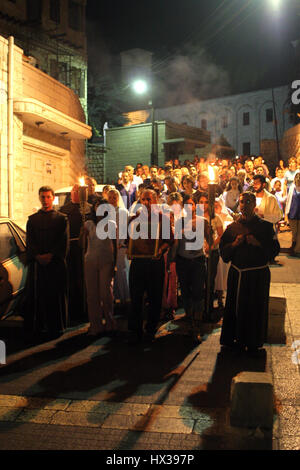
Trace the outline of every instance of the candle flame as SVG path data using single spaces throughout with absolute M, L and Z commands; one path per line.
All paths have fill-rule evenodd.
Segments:
M 80 186 L 84 186 L 85 185 L 85 181 L 84 177 L 80 177 L 79 180 Z
M 209 165 L 208 168 L 209 179 L 212 183 L 215 179 L 215 175 L 213 167 Z

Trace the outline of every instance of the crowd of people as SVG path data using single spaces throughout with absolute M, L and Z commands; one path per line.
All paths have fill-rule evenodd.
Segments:
M 300 256 L 300 158 L 290 158 L 287 167 L 280 161 L 273 174 L 261 157 L 207 160 L 196 156 L 193 161 L 174 159 L 165 162 L 164 167 L 150 166 L 140 163 L 135 166 L 127 165 L 116 177 L 115 185 L 105 185 L 101 194 L 95 194 L 96 180 L 86 177 L 89 193 L 83 206 L 79 200 L 79 186 L 75 183 L 69 200 L 57 211 L 53 210 L 54 191 L 48 187 L 40 187 L 41 210 L 28 218 L 27 237 L 29 272 L 26 301 L 26 330 L 29 336 L 50 333 L 52 337 L 59 336 L 70 321 L 87 321 L 90 325 L 88 333 L 91 337 L 114 333 L 117 327 L 115 319 L 116 312 L 128 315 L 129 344 L 136 344 L 146 341 L 154 341 L 160 320 L 173 318 L 180 302 L 184 309 L 186 318 L 200 342 L 204 323 L 222 320 L 221 345 L 228 346 L 236 345 L 251 350 L 261 347 L 265 339 L 267 324 L 268 292 L 270 277 L 269 265 L 275 262 L 280 249 L 276 235 L 282 226 L 288 226 L 292 232 L 291 256 Z M 158 228 L 154 244 L 139 243 L 130 236 L 130 229 L 144 211 L 148 218 L 147 230 L 150 231 L 152 210 L 157 212 Z M 106 234 L 115 232 L 116 236 L 99 236 L 99 225 L 106 223 Z M 214 204 L 209 199 L 209 183 L 213 180 L 215 190 Z M 170 230 L 167 236 L 162 229 L 167 218 Z M 200 232 L 204 235 L 196 245 L 192 243 Z

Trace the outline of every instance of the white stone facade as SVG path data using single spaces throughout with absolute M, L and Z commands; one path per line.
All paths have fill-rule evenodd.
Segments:
M 201 101 L 165 108 L 160 108 L 156 109 L 156 119 L 175 122 L 179 124 L 184 123 L 191 126 L 200 127 L 206 122 L 207 126 L 207 130 L 211 132 L 211 142 L 215 144 L 222 134 L 236 151 L 236 155 L 259 155 L 261 151 L 261 141 L 266 140 L 276 140 L 275 123 L 275 118 L 274 111 L 266 111 L 273 109 L 273 102 L 272 89 L 265 89 L 236 95 L 232 95 L 220 98 Z M 288 107 L 289 103 L 289 86 L 283 86 L 274 88 L 274 98 L 277 123 L 278 139 L 281 140 L 285 131 L 293 126 L 289 121 Z
M 85 157 L 85 141 L 91 137 L 91 128 L 85 122 L 85 115 L 77 95 L 71 90 L 40 70 L 28 64 L 24 60 L 23 50 L 16 46 L 8 40 L 0 36 L 0 183 L 1 187 L 0 198 L 0 216 L 9 216 L 24 227 L 28 217 L 32 213 L 39 207 L 38 190 L 42 185 L 50 185 L 54 190 L 74 184 L 80 175 L 84 173 Z M 12 57 L 11 64 L 8 57 Z

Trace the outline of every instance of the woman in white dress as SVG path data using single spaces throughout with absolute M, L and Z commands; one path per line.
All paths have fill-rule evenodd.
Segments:
M 116 329 L 115 321 L 113 317 L 113 300 L 112 283 L 115 270 L 117 252 L 116 239 L 109 237 L 103 239 L 99 238 L 99 224 L 106 216 L 106 214 L 100 217 L 96 215 L 97 208 L 102 204 L 107 204 L 107 200 L 101 200 L 92 208 L 93 218 L 85 222 L 83 235 L 86 239 L 87 245 L 87 249 L 85 255 L 85 279 L 87 296 L 88 314 L 90 325 L 88 333 L 91 336 L 97 336 L 101 334 L 110 332 Z M 116 224 L 112 221 L 108 221 L 108 230 L 111 234 L 116 233 Z
M 230 263 L 225 263 L 220 256 L 217 268 L 217 274 L 215 280 L 215 292 L 217 296 L 218 302 L 219 307 L 223 308 L 223 294 L 227 289 L 227 280 Z M 232 223 L 234 220 L 227 209 L 225 205 L 224 201 L 221 197 L 216 199 L 215 204 L 215 212 L 219 217 L 222 221 L 223 225 L 223 231 L 225 231 L 228 225 Z

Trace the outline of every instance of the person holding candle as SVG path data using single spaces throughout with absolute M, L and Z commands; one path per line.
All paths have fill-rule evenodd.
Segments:
M 213 303 L 214 293 L 215 279 L 217 274 L 217 270 L 219 259 L 219 244 L 221 237 L 223 233 L 223 223 L 221 219 L 218 215 L 214 213 L 214 206 L 212 210 L 209 206 L 209 200 L 208 195 L 204 193 L 200 198 L 199 203 L 201 206 L 203 204 L 204 216 L 209 223 L 210 228 L 211 232 L 211 244 L 209 247 L 209 243 L 205 242 L 205 252 L 207 257 L 208 273 L 207 286 L 209 286 L 209 295 L 207 294 L 209 298 L 209 303 L 207 306 L 206 312 L 205 321 L 210 322 L 208 321 L 214 320 L 213 315 Z M 215 201 L 212 202 L 215 204 Z
M 137 212 L 129 221 L 129 233 L 133 233 L 136 227 L 136 225 L 142 227 L 139 237 L 129 240 L 129 248 L 131 242 L 138 245 L 138 255 L 134 256 L 128 247 L 128 256 L 131 260 L 129 275 L 129 285 L 131 300 L 131 310 L 128 317 L 128 323 L 129 337 L 128 344 L 133 345 L 137 345 L 143 341 L 150 342 L 154 341 L 158 323 L 160 318 L 162 303 L 165 269 L 164 253 L 174 244 L 174 231 L 171 225 L 167 239 L 164 233 L 163 226 L 170 226 L 168 217 L 163 213 L 159 204 L 157 193 L 151 189 L 145 189 L 140 194 L 139 201 L 141 205 Z M 144 332 L 143 325 L 143 302 L 145 292 L 148 295 L 149 307 L 147 315 L 147 319 Z M 151 229 L 153 226 L 158 230 L 157 239 L 152 233 Z M 156 220 L 151 225 L 151 219 L 154 212 Z M 152 252 L 152 248 L 153 244 L 157 246 L 157 252 Z M 140 223 L 142 218 L 144 222 Z
M 66 260 L 67 264 L 68 280 L 68 309 L 69 321 L 77 323 L 81 321 L 87 321 L 87 314 L 86 301 L 84 293 L 85 286 L 84 281 L 83 256 L 82 248 L 79 244 L 79 238 L 81 229 L 84 222 L 83 221 L 91 218 L 91 213 L 92 205 L 85 201 L 84 208 L 80 208 L 79 192 L 80 186 L 76 183 L 71 190 L 71 200 L 62 206 L 59 211 L 67 216 L 69 222 L 70 234 L 70 245 Z M 84 214 L 81 213 L 82 209 L 84 210 Z

